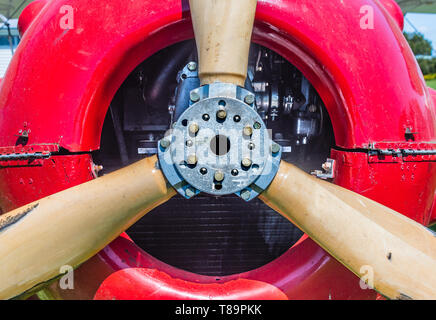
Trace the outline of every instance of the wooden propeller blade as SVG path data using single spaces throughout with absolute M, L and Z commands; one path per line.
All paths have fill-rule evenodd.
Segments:
M 193 24 L 199 59 L 199 75 L 202 85 L 218 82 L 232 83 L 243 87 L 247 73 L 248 57 L 255 12 L 256 8 L 257 0 L 189 0 Z
M 153 156 L 102 177 L 55 194 L 0 216 L 0 299 L 12 298 L 36 286 L 59 276 L 61 266 L 67 265 L 75 267 L 87 260 L 108 244 L 149 211 L 168 200 L 177 192 L 172 188 L 168 187 L 165 179 L 160 170 L 156 169 L 157 157 Z
M 265 203 L 291 221 L 340 262 L 358 276 L 362 276 L 361 271 L 372 267 L 374 289 L 385 296 L 394 299 L 436 299 L 436 238 L 434 233 L 418 223 L 378 203 L 353 192 L 328 182 L 313 177 L 294 166 L 282 161 L 279 171 L 272 184 L 259 196 Z

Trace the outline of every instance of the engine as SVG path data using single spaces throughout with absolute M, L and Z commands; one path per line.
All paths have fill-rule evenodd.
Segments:
M 247 271 L 261 266 L 275 259 L 291 247 L 303 235 L 299 229 L 257 199 L 247 203 L 235 196 L 217 197 L 201 195 L 186 202 L 180 195 L 152 211 L 127 231 L 128 235 L 142 248 L 159 259 L 179 268 L 205 275 L 228 275 Z M 196 52 L 194 41 L 185 41 L 160 51 L 145 61 L 134 70 L 120 88 L 112 102 L 105 121 L 102 137 L 101 149 L 93 154 L 96 163 L 105 169 L 99 173 L 105 174 L 143 158 L 157 153 L 157 141 L 164 137 L 183 110 L 184 100 L 189 99 L 189 91 L 197 87 L 199 83 L 196 67 Z M 319 96 L 313 87 L 300 71 L 278 54 L 262 46 L 253 44 L 250 53 L 248 73 L 246 88 L 255 93 L 255 108 L 266 124 L 276 142 L 282 146 L 282 157 L 310 172 L 321 167 L 328 157 L 330 150 L 335 144 L 329 117 Z

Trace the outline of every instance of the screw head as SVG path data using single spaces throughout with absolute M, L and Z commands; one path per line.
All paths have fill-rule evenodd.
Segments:
M 190 124 L 188 129 L 190 133 L 194 135 L 195 134 L 199 131 L 199 127 L 197 123 L 192 123 Z
M 246 190 L 241 191 L 241 197 L 242 199 L 247 201 L 250 197 L 251 196 L 251 192 L 249 190 L 245 189 Z
M 207 174 L 208 170 L 207 169 L 203 167 L 203 168 L 200 169 L 200 173 L 203 175 Z
M 224 173 L 221 171 L 216 171 L 214 174 L 214 179 L 219 182 L 223 181 L 224 179 Z
M 231 172 L 231 173 L 233 176 L 237 176 L 239 173 L 240 172 L 236 169 L 233 169 Z
M 276 153 L 280 151 L 280 147 L 277 143 L 273 143 L 271 146 L 271 151 L 272 153 Z
M 252 163 L 252 160 L 249 158 L 243 158 L 241 162 L 242 166 L 245 167 L 250 167 Z
M 195 165 L 197 162 L 198 161 L 196 155 L 194 154 L 192 154 L 188 156 L 187 160 L 187 164 L 190 165 Z
M 252 127 L 248 125 L 244 127 L 243 130 L 243 134 L 246 136 L 251 136 L 253 132 Z
M 200 96 L 199 96 L 198 92 L 195 91 L 191 91 L 190 94 L 190 100 L 193 102 L 198 102 L 200 100 Z
M 187 140 L 186 143 L 187 148 L 188 147 L 192 147 L 193 145 L 193 144 L 192 140 Z
M 190 198 L 194 196 L 195 196 L 195 190 L 193 188 L 189 187 L 185 190 L 185 195 Z
M 168 148 L 170 145 L 170 141 L 167 139 L 162 139 L 160 142 L 161 147 L 164 148 Z
M 249 94 L 245 96 L 244 101 L 246 103 L 250 105 L 254 103 L 255 97 L 253 94 Z
M 239 115 L 235 115 L 233 119 L 235 123 L 236 122 L 240 122 L 241 118 Z
M 208 121 L 210 118 L 209 114 L 203 114 L 202 118 L 204 121 Z
M 193 61 L 192 61 L 190 62 L 189 62 L 187 66 L 188 70 L 193 71 L 195 71 L 197 68 L 197 63 Z
M 255 144 L 253 142 L 249 142 L 247 146 L 249 150 L 251 150 L 255 149 Z

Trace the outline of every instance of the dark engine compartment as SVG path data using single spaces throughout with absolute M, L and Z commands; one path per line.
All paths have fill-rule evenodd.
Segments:
M 273 260 L 285 252 L 302 236 L 302 232 L 291 223 L 257 199 L 247 203 L 236 196 L 217 197 L 201 194 L 193 199 L 187 200 L 178 195 L 149 213 L 127 231 L 136 244 L 153 256 L 173 266 L 203 275 L 221 276 L 243 272 L 257 268 Z M 176 116 L 176 87 L 180 92 L 181 84 L 187 77 L 181 70 L 191 61 L 197 61 L 195 42 L 190 40 L 173 45 L 158 52 L 139 65 L 123 83 L 112 102 L 104 123 L 100 150 L 93 153 L 94 162 L 104 167 L 102 175 L 156 153 L 157 142 L 171 126 Z M 299 70 L 275 52 L 253 43 L 250 54 L 246 88 L 255 93 L 257 110 L 271 130 L 274 140 L 283 147 L 283 159 L 296 165 L 308 172 L 321 168 L 335 143 L 329 116 L 317 92 Z

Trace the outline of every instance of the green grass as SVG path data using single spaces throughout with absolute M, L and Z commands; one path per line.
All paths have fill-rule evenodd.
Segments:
M 432 79 L 434 80 L 430 80 L 426 81 L 427 85 L 428 86 L 434 89 L 436 89 L 436 79 Z

